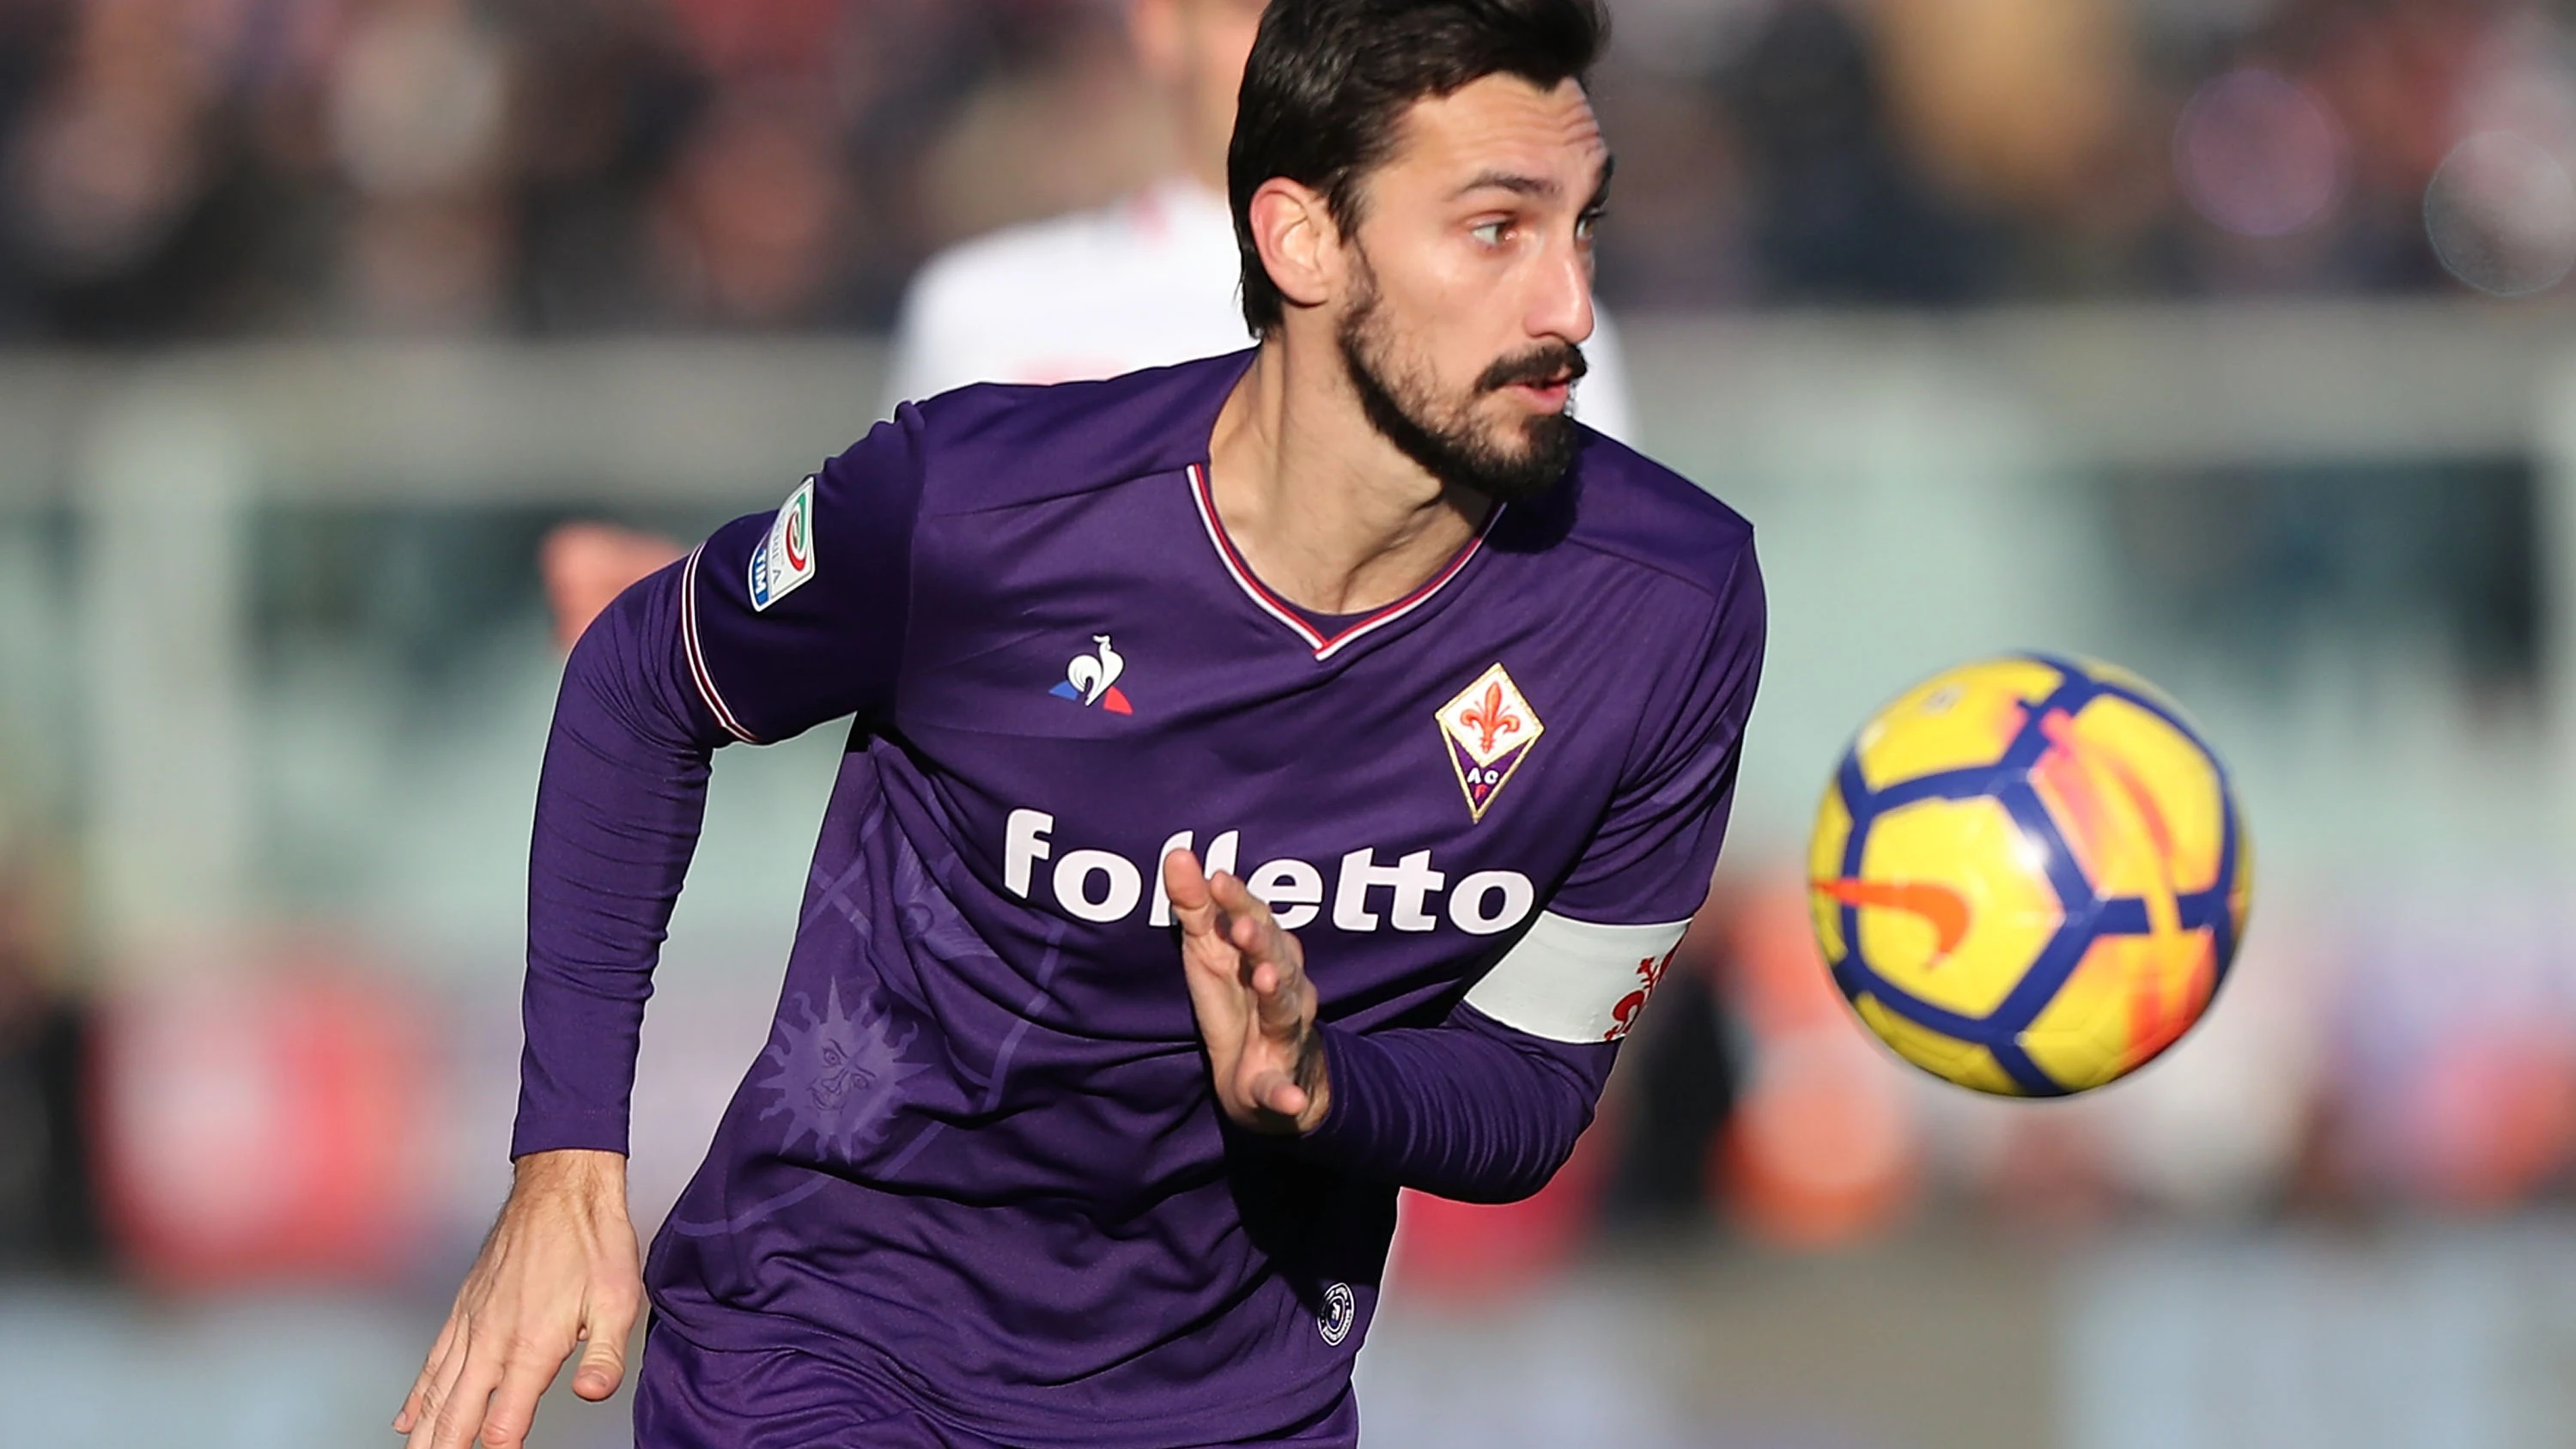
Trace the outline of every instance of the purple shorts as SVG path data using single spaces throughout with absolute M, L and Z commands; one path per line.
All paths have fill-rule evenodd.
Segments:
M 1049 1449 L 1041 1445 L 1005 1446 L 945 1424 L 909 1402 L 821 1357 L 789 1349 L 737 1352 L 712 1350 L 690 1343 L 656 1322 L 650 1325 L 638 1372 L 635 1405 L 635 1449 Z M 1359 1437 L 1355 1396 L 1346 1392 L 1333 1409 L 1311 1422 L 1278 1434 L 1188 1449 L 1232 1449 L 1238 1445 L 1293 1445 L 1303 1449 L 1353 1449 Z

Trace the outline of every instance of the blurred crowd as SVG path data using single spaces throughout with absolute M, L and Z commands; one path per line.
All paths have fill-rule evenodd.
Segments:
M 917 262 L 949 240 L 1106 198 L 1168 169 L 1172 142 L 1123 42 L 1116 0 L 0 0 L 0 339 L 100 341 L 389 332 L 539 334 L 705 327 L 882 328 Z M 1616 0 L 1617 46 L 1595 87 L 1623 172 L 1602 261 L 1604 292 L 1629 309 L 1819 302 L 1933 306 L 2031 298 L 2400 291 L 2466 285 L 2509 296 L 2547 290 L 2576 256 L 2576 70 L 2561 7 L 2543 0 Z
M 1091 204 L 1185 168 L 1186 141 L 1139 71 L 1113 0 L 0 0 L 0 343 L 140 343 L 228 336 L 557 335 L 701 328 L 884 329 L 924 257 L 989 228 Z M 1614 0 L 1618 42 L 1595 87 L 1620 163 L 1601 281 L 1623 312 L 1782 305 L 1968 306 L 2022 300 L 2549 290 L 2576 262 L 2576 29 L 2542 0 Z M 2092 1222 L 2157 1211 L 2241 1216 L 2386 1205 L 2476 1213 L 2576 1195 L 2576 995 L 2547 903 L 2474 912 L 2475 930 L 2379 920 L 2337 936 L 2267 905 L 2255 950 L 2272 951 L 2161 1076 L 2087 1102 L 2010 1114 L 1898 1072 L 1855 1027 L 1818 965 L 1797 880 L 1731 879 L 1631 1048 L 1599 1130 L 1540 1203 L 1413 1232 L 1417 1276 L 1558 1261 L 1599 1222 L 1708 1224 L 1795 1245 L 1843 1244 L 1958 1205 L 2009 1221 Z M 399 1272 L 411 1239 L 480 1231 L 489 1184 L 461 1184 L 437 1224 L 398 1220 L 419 1168 L 382 1152 L 449 1109 L 437 1057 L 507 1062 L 514 1028 L 458 1026 L 417 1061 L 398 1048 L 419 1005 L 383 981 L 287 961 L 263 990 L 154 1002 L 78 996 L 69 875 L 0 824 L 0 1266 L 95 1262 L 102 1243 L 161 1277 Z M 2169 606 L 2226 607 L 2231 596 L 2197 575 Z M 2297 561 L 2249 554 L 2246 577 L 2277 588 Z M 2354 494 L 2338 486 L 2312 514 L 2349 522 Z M 2429 505 L 2456 523 L 2463 491 L 2446 485 Z
M 914 262 L 944 238 L 1107 194 L 1158 167 L 1145 106 L 1125 86 L 1116 10 L 1070 3 L 959 4 L 949 0 L 510 0 L 9 0 L 0 14 L 0 327 L 19 336 L 91 339 L 327 332 L 569 332 L 696 325 L 835 326 L 881 322 Z
M 1714 5 L 1668 0 L 1624 14 L 1641 71 L 1659 25 L 1717 27 L 1721 40 L 1708 70 L 1605 86 L 1612 123 L 1655 214 L 1626 217 L 1610 276 L 1674 298 L 1945 304 L 2005 299 L 2396 291 L 2444 285 L 2444 271 L 2491 292 L 2536 292 L 2557 281 L 2576 238 L 2567 167 L 2576 157 L 2576 103 L 2564 33 L 2551 6 L 2514 0 L 1810 0 Z M 1656 98 L 1658 124 L 1618 124 L 1629 89 Z

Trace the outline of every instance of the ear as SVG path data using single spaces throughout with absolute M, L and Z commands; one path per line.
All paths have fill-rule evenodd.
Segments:
M 1341 239 L 1323 195 L 1289 178 L 1273 177 L 1258 187 L 1249 204 L 1250 233 L 1273 284 L 1289 304 L 1305 307 L 1321 306 L 1340 288 L 1343 270 Z

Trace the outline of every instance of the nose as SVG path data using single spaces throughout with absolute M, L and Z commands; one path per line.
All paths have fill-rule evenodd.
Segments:
M 1589 339 L 1595 325 L 1593 298 L 1593 262 L 1589 247 L 1570 236 L 1559 238 L 1549 249 L 1536 275 L 1524 326 L 1534 338 L 1555 338 L 1578 345 Z

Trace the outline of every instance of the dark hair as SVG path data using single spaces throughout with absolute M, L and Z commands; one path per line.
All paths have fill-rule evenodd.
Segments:
M 1416 101 L 1449 95 L 1488 75 L 1509 74 L 1543 87 L 1584 78 L 1606 40 L 1609 20 L 1599 0 L 1272 0 L 1263 14 L 1243 78 L 1228 156 L 1228 188 L 1240 258 L 1244 317 L 1255 333 L 1267 333 L 1281 321 L 1285 305 L 1253 242 L 1248 209 L 1255 190 L 1274 176 L 1294 180 L 1323 194 L 1336 226 L 1348 237 L 1360 221 L 1361 184 L 1370 170 L 1386 159 L 1400 114 Z

